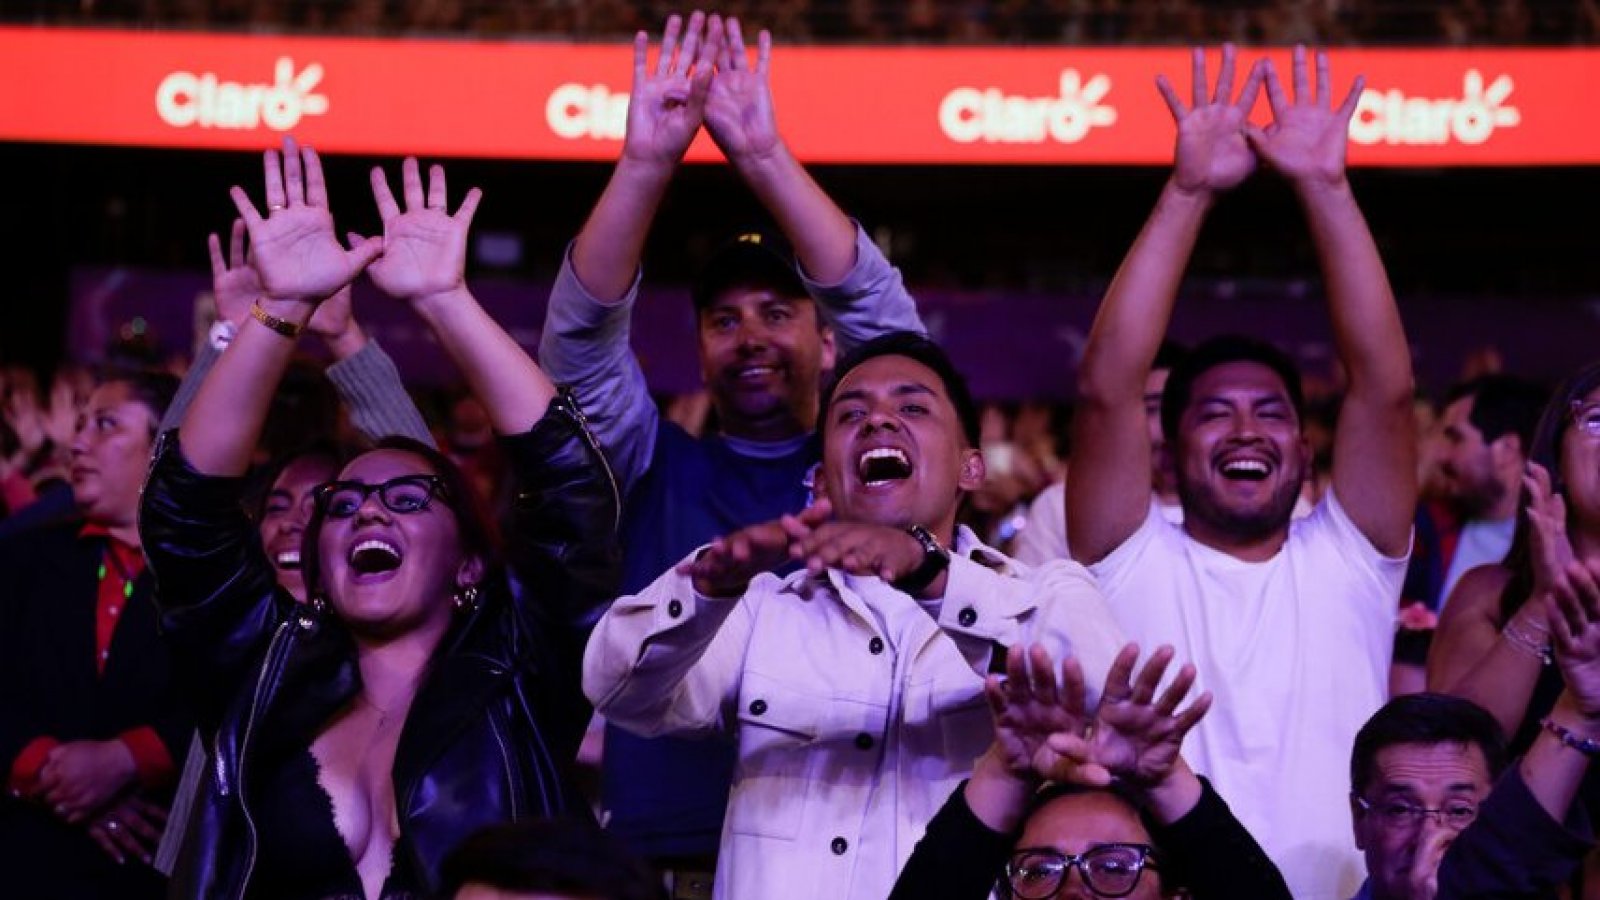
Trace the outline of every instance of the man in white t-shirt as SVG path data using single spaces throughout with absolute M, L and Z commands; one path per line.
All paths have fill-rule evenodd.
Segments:
M 1130 637 L 1149 646 L 1168 642 L 1199 668 L 1199 684 L 1217 697 L 1212 714 L 1190 735 L 1183 752 L 1193 767 L 1209 777 L 1280 867 L 1297 899 L 1343 900 L 1361 883 L 1362 861 L 1351 845 L 1344 772 L 1348 748 L 1361 725 L 1384 701 L 1396 606 L 1408 553 L 1416 492 L 1411 367 L 1406 340 L 1380 258 L 1345 177 L 1345 147 L 1361 81 L 1335 110 L 1325 56 L 1318 55 L 1313 95 L 1303 49 L 1296 49 L 1291 100 L 1269 63 L 1257 63 L 1235 102 L 1232 48 L 1225 48 L 1215 95 L 1208 98 L 1203 55 L 1196 51 L 1193 107 L 1187 109 L 1164 78 L 1159 85 L 1179 125 L 1174 172 L 1099 309 L 1081 367 L 1067 510 L 1073 555 L 1096 572 L 1114 615 Z M 1172 372 L 1163 396 L 1162 421 L 1185 515 L 1181 526 L 1167 521 L 1151 502 L 1151 446 L 1141 402 L 1145 378 L 1170 318 L 1178 285 L 1204 217 L 1220 194 L 1245 180 L 1262 163 L 1288 181 L 1301 203 L 1325 277 L 1335 343 L 1350 385 L 1339 417 L 1331 491 L 1308 517 L 1290 522 L 1312 459 L 1302 426 L 1299 375 L 1284 353 L 1248 338 L 1218 338 L 1200 345 Z M 1265 130 L 1248 123 L 1248 114 L 1264 81 L 1275 121 Z

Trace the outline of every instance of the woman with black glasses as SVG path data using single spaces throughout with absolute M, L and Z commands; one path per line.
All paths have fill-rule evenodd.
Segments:
M 542 816 L 587 814 L 563 775 L 589 718 L 577 678 L 588 624 L 614 591 L 617 496 L 613 479 L 580 414 L 474 300 L 463 282 L 467 230 L 480 195 L 473 190 L 453 216 L 447 212 L 443 170 L 434 166 L 426 191 L 415 159 L 404 162 L 404 211 L 379 170 L 372 177 L 385 235 L 337 244 L 318 157 L 286 141 L 284 154 L 266 153 L 266 218 L 237 187 L 233 197 L 249 231 L 263 294 L 197 395 L 179 431 L 164 435 L 144 495 L 141 524 L 176 662 L 194 698 L 214 759 L 174 876 L 174 897 L 421 897 L 437 892 L 442 858 L 462 839 L 483 825 Z M 344 466 L 333 482 L 319 487 L 303 541 L 302 566 L 310 601 L 301 606 L 282 588 L 239 502 L 245 472 L 275 387 L 311 312 L 365 269 L 384 292 L 409 303 L 453 357 L 491 416 L 521 482 L 508 554 L 522 590 L 514 596 L 500 567 L 494 533 L 457 466 L 414 439 L 389 438 Z
M 890 900 L 986 898 L 990 893 L 1020 900 L 1067 898 L 1129 898 L 1149 900 L 1177 895 L 1181 888 L 1194 900 L 1292 900 L 1281 874 L 1208 783 L 1193 773 L 1178 753 L 1183 738 L 1211 706 L 1208 692 L 1180 711 L 1179 707 L 1195 680 L 1194 666 L 1185 664 L 1169 687 L 1157 697 L 1158 685 L 1174 655 L 1171 647 L 1158 648 L 1134 679 L 1138 648 L 1130 643 L 1113 662 L 1098 709 L 1086 710 L 1084 674 L 1075 658 L 1057 668 L 1042 647 L 1010 649 L 1005 677 L 990 675 L 986 690 L 995 719 L 995 742 L 933 820 L 898 879 Z

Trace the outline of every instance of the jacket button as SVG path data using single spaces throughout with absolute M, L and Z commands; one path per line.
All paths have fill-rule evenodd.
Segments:
M 977 618 L 977 614 L 973 608 L 969 606 L 962 609 L 958 615 L 958 622 L 964 627 L 971 627 L 975 622 Z
M 864 732 L 858 734 L 855 739 L 855 746 L 859 749 L 864 751 L 872 748 L 874 744 L 874 738 L 869 734 Z
M 879 637 L 874 636 L 869 642 L 868 648 L 870 653 L 874 655 L 879 655 L 884 651 L 885 647 L 883 640 Z
M 768 705 L 764 699 L 756 699 L 749 704 L 749 711 L 752 715 L 759 716 L 763 715 L 768 710 Z
M 681 601 L 674 599 L 668 603 L 667 611 L 670 617 L 677 618 L 681 616 L 683 609 Z
M 842 837 L 835 837 L 831 843 L 832 852 L 836 855 L 843 855 L 848 851 L 849 847 L 848 841 Z

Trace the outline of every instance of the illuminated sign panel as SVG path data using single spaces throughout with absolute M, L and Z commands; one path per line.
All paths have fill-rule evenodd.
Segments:
M 616 157 L 625 125 L 632 54 L 622 45 L 184 34 L 0 27 L 0 140 L 223 149 L 260 149 L 288 130 L 325 152 L 606 161 Z M 773 89 L 783 131 L 795 153 L 807 162 L 890 164 L 1165 164 L 1170 160 L 1173 123 L 1152 82 L 1159 71 L 1186 79 L 1189 58 L 1183 49 L 844 47 L 780 47 L 774 56 Z M 1600 49 L 1334 50 L 1333 71 L 1341 86 L 1360 71 L 1368 81 L 1351 128 L 1353 164 L 1391 166 L 1600 164 L 1600 124 L 1584 86 L 1600 84 Z M 692 161 L 718 158 L 704 135 L 689 152 Z M 1273 49 L 1281 73 L 1289 70 L 1288 54 Z M 1254 118 L 1267 117 L 1264 96 Z

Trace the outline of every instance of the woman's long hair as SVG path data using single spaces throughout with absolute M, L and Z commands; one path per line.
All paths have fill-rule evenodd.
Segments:
M 1600 360 L 1586 366 L 1563 382 L 1548 402 L 1540 418 L 1527 456 L 1530 461 L 1540 464 L 1549 472 L 1553 491 L 1558 495 L 1565 496 L 1566 487 L 1562 466 L 1563 439 L 1572 420 L 1572 407 L 1600 387 Z M 1510 571 L 1511 577 L 1500 595 L 1501 623 L 1507 622 L 1530 597 L 1533 587 L 1533 564 L 1528 521 L 1526 513 L 1529 498 L 1523 490 L 1512 545 L 1503 563 Z M 1573 527 L 1573 505 L 1568 503 L 1568 526 Z

